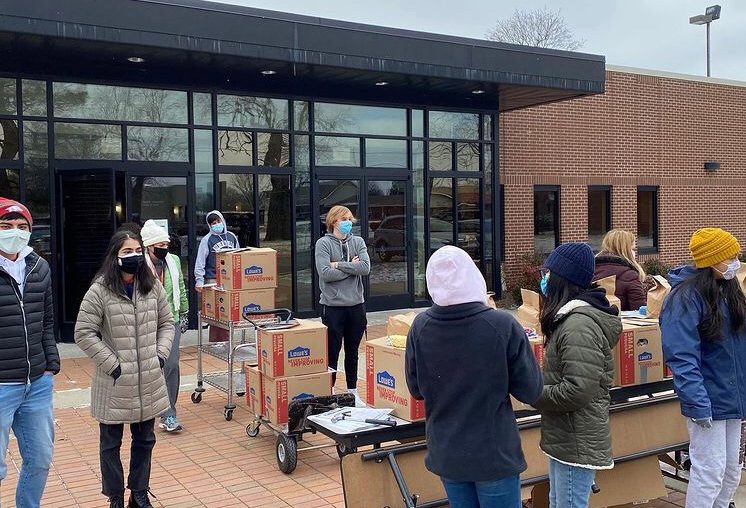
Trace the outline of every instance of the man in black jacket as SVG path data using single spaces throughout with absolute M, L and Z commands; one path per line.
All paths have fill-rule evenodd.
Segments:
M 16 506 L 20 508 L 39 508 L 52 459 L 54 434 L 52 376 L 60 371 L 60 361 L 53 330 L 53 314 L 51 276 L 48 263 L 37 255 L 28 245 L 33 224 L 32 216 L 25 206 L 15 201 L 0 197 L 0 483 L 7 475 L 6 457 L 11 427 L 17 440 L 23 462 L 16 491 Z

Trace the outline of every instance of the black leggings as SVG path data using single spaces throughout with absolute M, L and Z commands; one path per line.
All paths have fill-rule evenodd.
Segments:
M 358 359 L 358 352 L 361 341 L 367 327 L 367 318 L 364 303 L 355 306 L 345 307 L 322 306 L 322 322 L 328 329 L 328 347 L 329 353 L 328 366 L 336 371 L 342 346 L 344 346 L 345 356 L 344 366 L 347 388 L 352 389 L 357 387 Z M 334 384 L 336 381 L 336 372 L 331 376 Z

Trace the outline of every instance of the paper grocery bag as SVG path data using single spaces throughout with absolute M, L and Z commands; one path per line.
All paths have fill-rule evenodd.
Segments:
M 621 312 L 621 301 L 615 296 L 616 286 L 616 276 L 612 275 L 595 281 L 597 285 L 605 290 L 607 299 L 612 306 L 616 306 Z
M 413 322 L 417 315 L 414 311 L 409 313 L 391 316 L 388 318 L 387 329 L 387 336 L 400 335 L 407 336 Z
M 542 335 L 539 318 L 540 312 L 540 297 L 538 293 L 527 289 L 521 289 L 522 305 L 516 310 L 516 318 L 520 324 L 527 328 L 533 328 L 540 337 Z
M 661 312 L 664 300 L 671 290 L 671 287 L 666 278 L 660 275 L 656 275 L 652 277 L 655 284 L 648 292 L 647 297 L 647 317 L 654 318 L 658 318 Z M 746 273 L 744 273 L 744 277 L 746 277 Z

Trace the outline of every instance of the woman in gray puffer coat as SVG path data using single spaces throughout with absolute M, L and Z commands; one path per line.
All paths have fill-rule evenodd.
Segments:
M 154 420 L 170 406 L 162 369 L 165 359 L 169 357 L 174 332 L 173 321 L 164 289 L 145 265 L 141 237 L 130 231 L 119 231 L 111 239 L 103 264 L 81 304 L 75 329 L 75 341 L 93 361 L 96 367 L 91 390 L 91 415 L 100 422 L 100 457 L 103 492 L 109 499 L 111 508 L 124 507 L 124 476 L 120 453 L 124 424 L 131 424 L 132 450 L 128 487 L 131 491 L 128 507 L 152 507 L 148 496 L 152 451 L 155 444 Z

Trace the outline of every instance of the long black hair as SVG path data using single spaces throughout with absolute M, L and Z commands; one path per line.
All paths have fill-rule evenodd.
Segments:
M 730 280 L 718 279 L 710 268 L 702 268 L 697 270 L 696 274 L 682 282 L 674 291 L 683 295 L 689 291 L 693 291 L 701 297 L 705 308 L 705 313 L 698 327 L 701 339 L 707 342 L 715 342 L 723 339 L 722 332 L 723 320 L 724 318 L 721 305 L 724 300 L 729 310 L 731 331 L 736 332 L 743 328 L 746 321 L 746 297 L 740 287 L 739 281 L 735 278 Z
M 555 273 L 551 273 L 547 285 L 547 295 L 541 297 L 541 308 L 539 317 L 545 345 L 549 342 L 557 324 L 555 320 L 558 311 L 566 304 L 586 291 L 587 290 L 570 282 L 566 279 Z
M 121 294 L 126 295 L 126 291 L 122 277 L 123 273 L 118 264 L 118 254 L 124 242 L 129 239 L 134 239 L 142 246 L 142 240 L 140 236 L 132 231 L 128 230 L 120 230 L 113 235 L 110 241 L 102 264 L 95 278 L 101 278 L 104 285 L 117 294 Z M 155 284 L 155 279 L 150 269 L 143 263 L 138 272 L 134 275 L 137 289 L 141 295 L 147 295 L 153 288 Z

